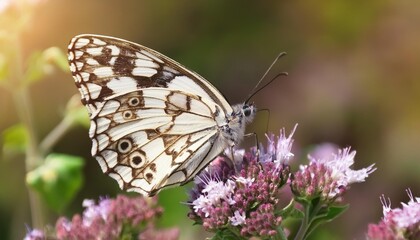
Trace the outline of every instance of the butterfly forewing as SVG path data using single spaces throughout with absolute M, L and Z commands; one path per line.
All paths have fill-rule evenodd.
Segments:
M 180 64 L 169 58 L 151 49 L 125 40 L 109 37 L 94 35 L 80 35 L 72 39 L 69 48 L 69 55 L 70 67 L 77 84 L 81 84 L 86 86 L 81 86 L 86 96 L 84 99 L 88 104 L 96 101 L 102 102 L 104 98 L 114 94 L 124 93 L 128 90 L 150 87 L 159 87 L 177 90 L 180 90 L 213 100 L 216 104 L 224 108 L 225 112 L 229 112 L 232 108 L 229 104 L 216 88 L 198 74 L 187 69 Z M 83 88 L 89 86 L 89 93 Z M 88 83 L 96 83 L 94 85 Z
M 226 147 L 221 141 L 216 141 L 219 137 L 218 123 L 225 121 L 226 113 L 231 113 L 232 109 L 223 96 L 208 82 L 197 74 L 187 69 L 173 60 L 155 51 L 134 43 L 115 38 L 93 35 L 81 35 L 72 39 L 69 48 L 69 64 L 77 86 L 81 94 L 83 104 L 87 107 L 91 120 L 89 135 L 92 140 L 92 154 L 98 161 L 103 171 L 116 180 L 122 189 L 139 192 L 145 195 L 153 195 L 165 186 L 185 183 L 204 167 Z

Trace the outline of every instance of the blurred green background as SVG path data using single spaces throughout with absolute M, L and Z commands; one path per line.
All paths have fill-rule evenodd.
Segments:
M 410 187 L 415 195 L 420 195 L 420 4 L 417 0 L 387 1 L 382 0 L 364 1 L 305 0 L 289 1 L 147 1 L 127 0 L 123 1 L 83 0 L 62 1 L 42 1 L 35 9 L 29 25 L 22 34 L 22 50 L 25 57 L 34 51 L 56 46 L 65 51 L 69 40 L 75 35 L 83 33 L 103 34 L 130 40 L 152 48 L 174 59 L 208 79 L 233 103 L 243 101 L 279 52 L 284 50 L 289 54 L 276 64 L 269 76 L 286 70 L 290 76 L 278 80 L 253 98 L 258 107 L 270 109 L 269 131 L 277 133 L 282 126 L 289 130 L 298 122 L 294 148 L 298 156 L 292 166 L 296 169 L 307 148 L 316 144 L 331 142 L 343 147 L 350 146 L 357 151 L 356 169 L 375 163 L 378 168 L 363 184 L 355 184 L 345 196 L 345 202 L 350 203 L 350 209 L 335 221 L 323 226 L 313 235 L 311 239 L 363 239 L 368 223 L 379 221 L 383 213 L 379 198 L 382 193 L 390 197 L 395 207 L 408 199 L 404 190 Z M 31 225 L 28 196 L 25 181 L 24 157 L 19 155 L 0 159 L 0 239 L 21 239 L 26 232 L 25 224 Z M 70 74 L 57 71 L 31 87 L 30 96 L 33 107 L 37 134 L 41 139 L 61 120 L 67 102 L 77 91 Z M 65 213 L 68 217 L 82 210 L 81 201 L 86 198 L 96 199 L 101 195 L 115 196 L 120 191 L 114 180 L 102 174 L 97 162 L 90 157 L 90 142 L 86 128 L 78 127 L 71 131 L 54 147 L 53 151 L 83 156 L 87 160 L 84 169 L 84 186 Z M 186 217 L 189 208 L 181 202 L 187 202 L 188 187 L 163 190 L 158 198 L 166 210 L 159 224 L 166 227 L 180 227 L 182 239 L 203 239 L 208 235 Z M 0 132 L 18 122 L 17 110 L 8 91 L 0 87 Z M 267 115 L 262 113 L 249 128 L 262 138 L 267 124 Z M 2 22 L 13 29 L 13 18 L 9 18 Z M 52 213 L 48 222 L 53 224 L 57 216 Z M 245 145 L 253 144 L 246 140 Z

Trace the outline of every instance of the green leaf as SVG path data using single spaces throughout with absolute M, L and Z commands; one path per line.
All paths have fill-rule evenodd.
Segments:
M 277 232 L 278 233 L 274 236 L 268 239 L 281 240 L 285 240 L 289 239 L 287 237 L 288 234 L 286 234 L 285 230 L 282 225 L 278 226 L 276 230 Z
M 46 76 L 54 72 L 56 66 L 65 72 L 69 72 L 69 69 L 66 56 L 59 48 L 55 47 L 51 47 L 41 52 L 39 51 L 33 52 L 28 59 L 26 71 L 24 77 L 25 83 L 29 85 L 30 84 L 40 80 Z
M 69 72 L 70 71 L 68 63 L 68 60 L 66 55 L 60 48 L 56 47 L 51 47 L 43 51 L 43 57 L 45 62 L 47 63 L 51 63 L 55 64 L 58 68 L 65 72 Z
M 28 133 L 25 127 L 21 124 L 17 124 L 10 127 L 3 131 L 2 135 L 3 141 L 3 153 L 7 156 L 25 152 L 26 144 L 27 146 Z
M 230 230 L 225 228 L 226 229 L 223 229 L 217 230 L 216 234 L 210 239 L 215 240 L 240 240 L 244 239 L 245 240 L 246 238 L 241 237 L 234 233 Z
M 261 203 L 257 202 L 254 202 L 250 207 L 251 211 L 252 210 L 256 209 L 259 205 Z
M 348 209 L 349 205 L 344 205 L 342 206 L 330 206 L 322 212 L 320 210 L 320 214 L 315 217 L 314 218 L 315 221 L 318 221 L 329 222 L 336 218 Z
M 80 157 L 63 154 L 54 153 L 47 156 L 43 165 L 27 173 L 26 180 L 27 184 L 39 193 L 51 209 L 52 209 L 58 213 L 62 212 L 64 208 L 68 205 L 80 189 L 82 185 L 83 181 L 82 169 L 84 164 L 84 159 Z
M 317 214 L 312 220 L 311 224 L 307 231 L 307 235 L 308 235 L 316 228 L 320 225 L 331 221 L 338 217 L 340 215 L 349 208 L 349 207 L 348 203 L 347 205 L 339 206 L 329 206 L 328 208 L 324 209 Z
M 300 210 L 295 207 L 295 201 L 292 199 L 288 205 L 281 210 L 279 211 L 279 215 L 282 216 L 283 219 L 285 219 L 289 217 L 298 219 L 302 219 L 304 217 L 304 213 Z
M 30 84 L 37 81 L 38 80 L 42 79 L 45 75 L 45 71 L 51 71 L 50 66 L 46 65 L 43 58 L 42 57 L 42 53 L 38 51 L 34 51 L 28 58 L 27 67 L 24 77 L 24 80 L 26 84 Z

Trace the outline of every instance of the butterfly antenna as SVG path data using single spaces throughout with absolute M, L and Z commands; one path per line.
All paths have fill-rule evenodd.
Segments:
M 253 92 L 246 100 L 245 103 L 248 103 L 250 99 L 260 91 L 270 84 L 279 77 L 282 76 L 288 76 L 288 73 L 286 72 L 282 72 L 278 74 L 274 77 L 267 83 L 258 89 Z
M 283 56 L 287 54 L 286 52 L 281 52 L 274 60 L 267 70 L 266 71 L 258 82 L 252 90 L 250 94 L 245 102 L 247 103 L 254 95 L 266 86 L 269 84 L 267 84 L 257 90 L 258 87 L 265 78 L 277 61 Z M 287 73 L 281 73 L 279 74 L 268 83 L 270 83 L 280 75 L 286 75 L 287 77 Z

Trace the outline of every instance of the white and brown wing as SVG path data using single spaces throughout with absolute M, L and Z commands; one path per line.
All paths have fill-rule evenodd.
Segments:
M 187 182 L 221 152 L 226 146 L 217 140 L 220 134 L 217 123 L 224 121 L 225 114 L 232 111 L 231 107 L 217 89 L 197 74 L 188 70 L 173 60 L 155 51 L 134 43 L 115 38 L 93 35 L 81 35 L 72 39 L 69 48 L 69 64 L 75 81 L 91 119 L 89 135 L 92 140 L 92 154 L 98 161 L 103 171 L 115 179 L 123 190 L 140 192 L 145 195 L 154 195 L 163 187 Z

